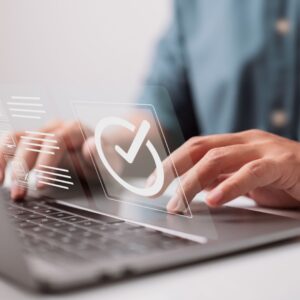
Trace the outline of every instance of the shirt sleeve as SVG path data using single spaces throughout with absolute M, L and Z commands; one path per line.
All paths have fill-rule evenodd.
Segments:
M 172 21 L 167 31 L 158 43 L 149 73 L 146 79 L 144 88 L 138 100 L 139 103 L 148 104 L 152 104 L 159 113 L 160 122 L 165 130 L 169 133 L 176 135 L 178 128 L 178 122 L 185 140 L 196 133 L 195 127 L 196 127 L 192 102 L 187 73 L 187 69 L 183 47 L 184 42 L 184 38 L 180 28 L 180 12 L 176 1 L 174 2 L 173 9 L 173 14 Z M 173 109 L 169 108 L 173 105 Z

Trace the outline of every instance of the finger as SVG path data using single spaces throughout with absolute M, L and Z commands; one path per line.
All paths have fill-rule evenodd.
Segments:
M 36 159 L 38 155 L 38 152 L 34 152 L 27 149 L 36 148 L 36 146 L 29 146 L 29 144 L 40 144 L 40 142 L 33 140 L 28 137 L 24 142 L 20 142 L 18 146 L 17 150 L 11 164 L 11 173 L 12 181 L 11 194 L 11 198 L 15 200 L 22 199 L 26 196 L 26 189 L 25 185 L 21 184 L 20 185 L 20 181 L 24 180 L 22 172 L 20 172 L 21 169 L 30 171 L 34 165 Z
M 221 174 L 234 172 L 246 163 L 256 159 L 259 157 L 259 151 L 256 150 L 254 146 L 246 145 L 235 145 L 231 146 L 218 148 L 211 150 L 191 169 L 186 173 L 182 182 L 182 186 L 177 191 L 168 204 L 168 210 L 177 210 L 184 207 L 177 202 L 184 200 L 183 193 L 185 194 L 187 203 L 191 202 L 195 195 L 213 183 Z
M 218 176 L 217 179 L 205 188 L 205 191 L 210 191 L 217 187 L 219 184 L 231 176 L 233 175 L 231 174 L 222 174 Z
M 190 169 L 210 150 L 214 148 L 223 147 L 238 144 L 244 144 L 244 139 L 242 138 L 240 133 L 233 133 L 235 134 L 230 134 L 214 135 L 202 137 L 196 137 L 191 139 L 172 153 L 168 158 L 163 161 L 163 167 L 165 176 L 164 185 L 162 189 L 162 193 L 174 179 L 175 177 L 180 176 L 187 172 Z M 155 170 L 149 177 L 149 181 L 150 183 L 155 181 Z
M 0 143 L 0 183 L 1 185 L 4 181 L 5 177 L 5 173 L 6 167 L 8 162 L 15 153 L 17 144 L 18 144 L 20 136 L 20 133 L 15 133 L 9 132 L 1 136 Z
M 49 139 L 48 136 L 53 130 L 61 126 L 61 121 L 52 121 L 45 126 L 42 130 L 38 131 L 32 131 L 19 134 L 19 138 L 21 141 L 18 145 L 15 155 L 12 161 L 12 177 L 11 198 L 15 200 L 24 198 L 27 191 L 26 184 L 20 184 L 20 182 L 24 180 L 24 174 L 25 170 L 28 172 L 33 168 L 40 153 L 43 141 Z
M 251 198 L 260 206 L 271 208 L 296 208 L 300 207 L 300 202 L 284 191 L 282 190 L 265 187 L 263 188 L 258 188 L 254 190 L 249 193 L 249 197 Z
M 244 195 L 257 188 L 269 185 L 279 179 L 281 171 L 278 165 L 275 161 L 268 159 L 259 159 L 251 162 L 242 167 L 242 168 L 229 178 L 223 182 L 217 187 L 209 193 L 206 199 L 208 204 L 213 207 L 219 206 L 239 196 Z
M 89 137 L 84 143 L 82 147 L 82 153 L 85 160 L 89 165 L 89 166 L 93 166 L 93 162 L 92 158 L 94 158 L 94 160 L 96 163 L 97 165 L 98 160 L 98 156 L 96 146 L 94 137 Z
M 62 129 L 57 130 L 57 135 L 59 139 L 63 140 L 65 144 L 67 149 L 71 151 L 76 151 L 80 149 L 84 143 L 84 138 L 83 133 L 84 131 L 84 134 L 89 134 L 90 130 L 86 128 L 83 129 L 81 123 L 77 121 L 72 121 L 65 123 L 65 124 Z
M 62 129 L 56 129 L 53 133 L 52 139 L 56 142 L 54 143 L 44 142 L 41 149 L 42 153 L 38 157 L 35 164 L 35 168 L 37 171 L 37 175 L 38 179 L 37 188 L 43 188 L 45 185 L 45 181 L 53 180 L 55 175 L 47 174 L 42 174 L 38 172 L 40 168 L 45 166 L 54 168 L 58 166 L 61 162 L 67 151 L 71 151 L 72 152 L 81 148 L 83 139 L 81 131 L 78 122 L 70 122 L 65 125 Z
M 34 171 L 36 172 L 37 182 L 36 186 L 39 190 L 45 186 L 45 179 L 50 178 L 54 177 L 50 175 L 52 174 L 44 174 L 40 172 L 40 169 L 46 167 L 54 168 L 60 163 L 65 152 L 65 145 L 62 140 L 57 139 L 55 135 L 54 134 L 52 138 L 54 142 L 55 143 L 44 142 L 41 146 L 40 153 L 37 158 L 34 164 Z M 51 172 L 50 168 L 47 172 Z

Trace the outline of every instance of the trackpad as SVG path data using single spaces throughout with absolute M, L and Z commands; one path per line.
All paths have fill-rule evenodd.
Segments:
M 100 196 L 96 201 L 87 201 L 85 198 L 69 199 L 65 201 L 59 199 L 59 203 L 70 206 L 83 208 L 90 211 L 97 212 L 121 219 L 129 221 L 166 232 L 175 235 L 203 243 L 209 240 L 217 240 L 242 238 L 246 235 L 257 235 L 261 231 L 268 231 L 268 227 L 272 232 L 281 223 L 289 220 L 281 217 L 243 209 L 224 207 L 213 209 L 208 208 L 205 203 L 193 203 L 192 208 L 193 215 L 190 217 L 168 214 L 161 211 L 150 210 L 133 205 L 125 205 L 120 202 L 107 200 L 106 198 Z

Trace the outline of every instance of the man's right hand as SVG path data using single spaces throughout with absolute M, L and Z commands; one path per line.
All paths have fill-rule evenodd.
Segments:
M 51 155 L 45 152 L 50 149 L 45 146 L 54 145 L 46 141 L 42 141 L 36 140 L 37 136 L 33 136 L 25 132 L 19 132 L 9 133 L 9 137 L 13 139 L 16 144 L 12 158 L 12 167 L 11 174 L 12 178 L 11 193 L 12 200 L 22 199 L 26 194 L 26 188 L 17 184 L 18 178 L 18 170 L 16 169 L 19 164 L 14 162 L 22 161 L 25 164 L 27 169 L 31 170 L 38 167 L 40 165 L 45 165 L 54 167 L 61 165 L 67 152 L 79 152 L 86 161 L 90 160 L 90 158 L 87 150 L 88 146 L 84 146 L 85 142 L 81 131 L 83 125 L 78 122 L 72 121 L 52 121 L 38 132 L 55 134 L 52 137 L 58 142 L 54 144 L 56 145 L 55 155 Z M 5 172 L 7 164 L 7 156 L 5 156 L 7 149 L 5 142 L 8 137 L 3 135 L 0 148 L 0 183 L 3 183 L 5 176 Z M 21 142 L 24 138 L 25 135 L 27 144 L 31 142 L 40 146 L 35 146 L 31 147 L 46 151 L 43 153 L 41 152 L 34 152 L 26 150 L 29 146 Z M 36 188 L 40 189 L 43 188 L 43 184 L 39 183 Z M 85 128 L 85 132 L 89 132 L 92 136 L 92 131 Z M 88 144 L 92 144 L 91 139 Z

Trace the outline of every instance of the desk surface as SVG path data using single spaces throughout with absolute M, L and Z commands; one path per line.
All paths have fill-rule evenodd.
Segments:
M 299 277 L 300 267 L 300 238 L 295 240 L 278 244 L 274 246 L 214 260 L 177 269 L 105 286 L 91 288 L 63 295 L 49 296 L 35 296 L 18 289 L 13 285 L 0 279 L 0 299 L 18 300 L 48 299 L 92 300 L 97 299 L 113 300 L 120 299 L 141 300 L 178 299 L 232 299 L 276 299 L 299 299 L 300 291 Z M 239 199 L 233 205 L 238 207 L 252 205 L 247 199 Z M 288 212 L 281 212 L 282 215 Z

